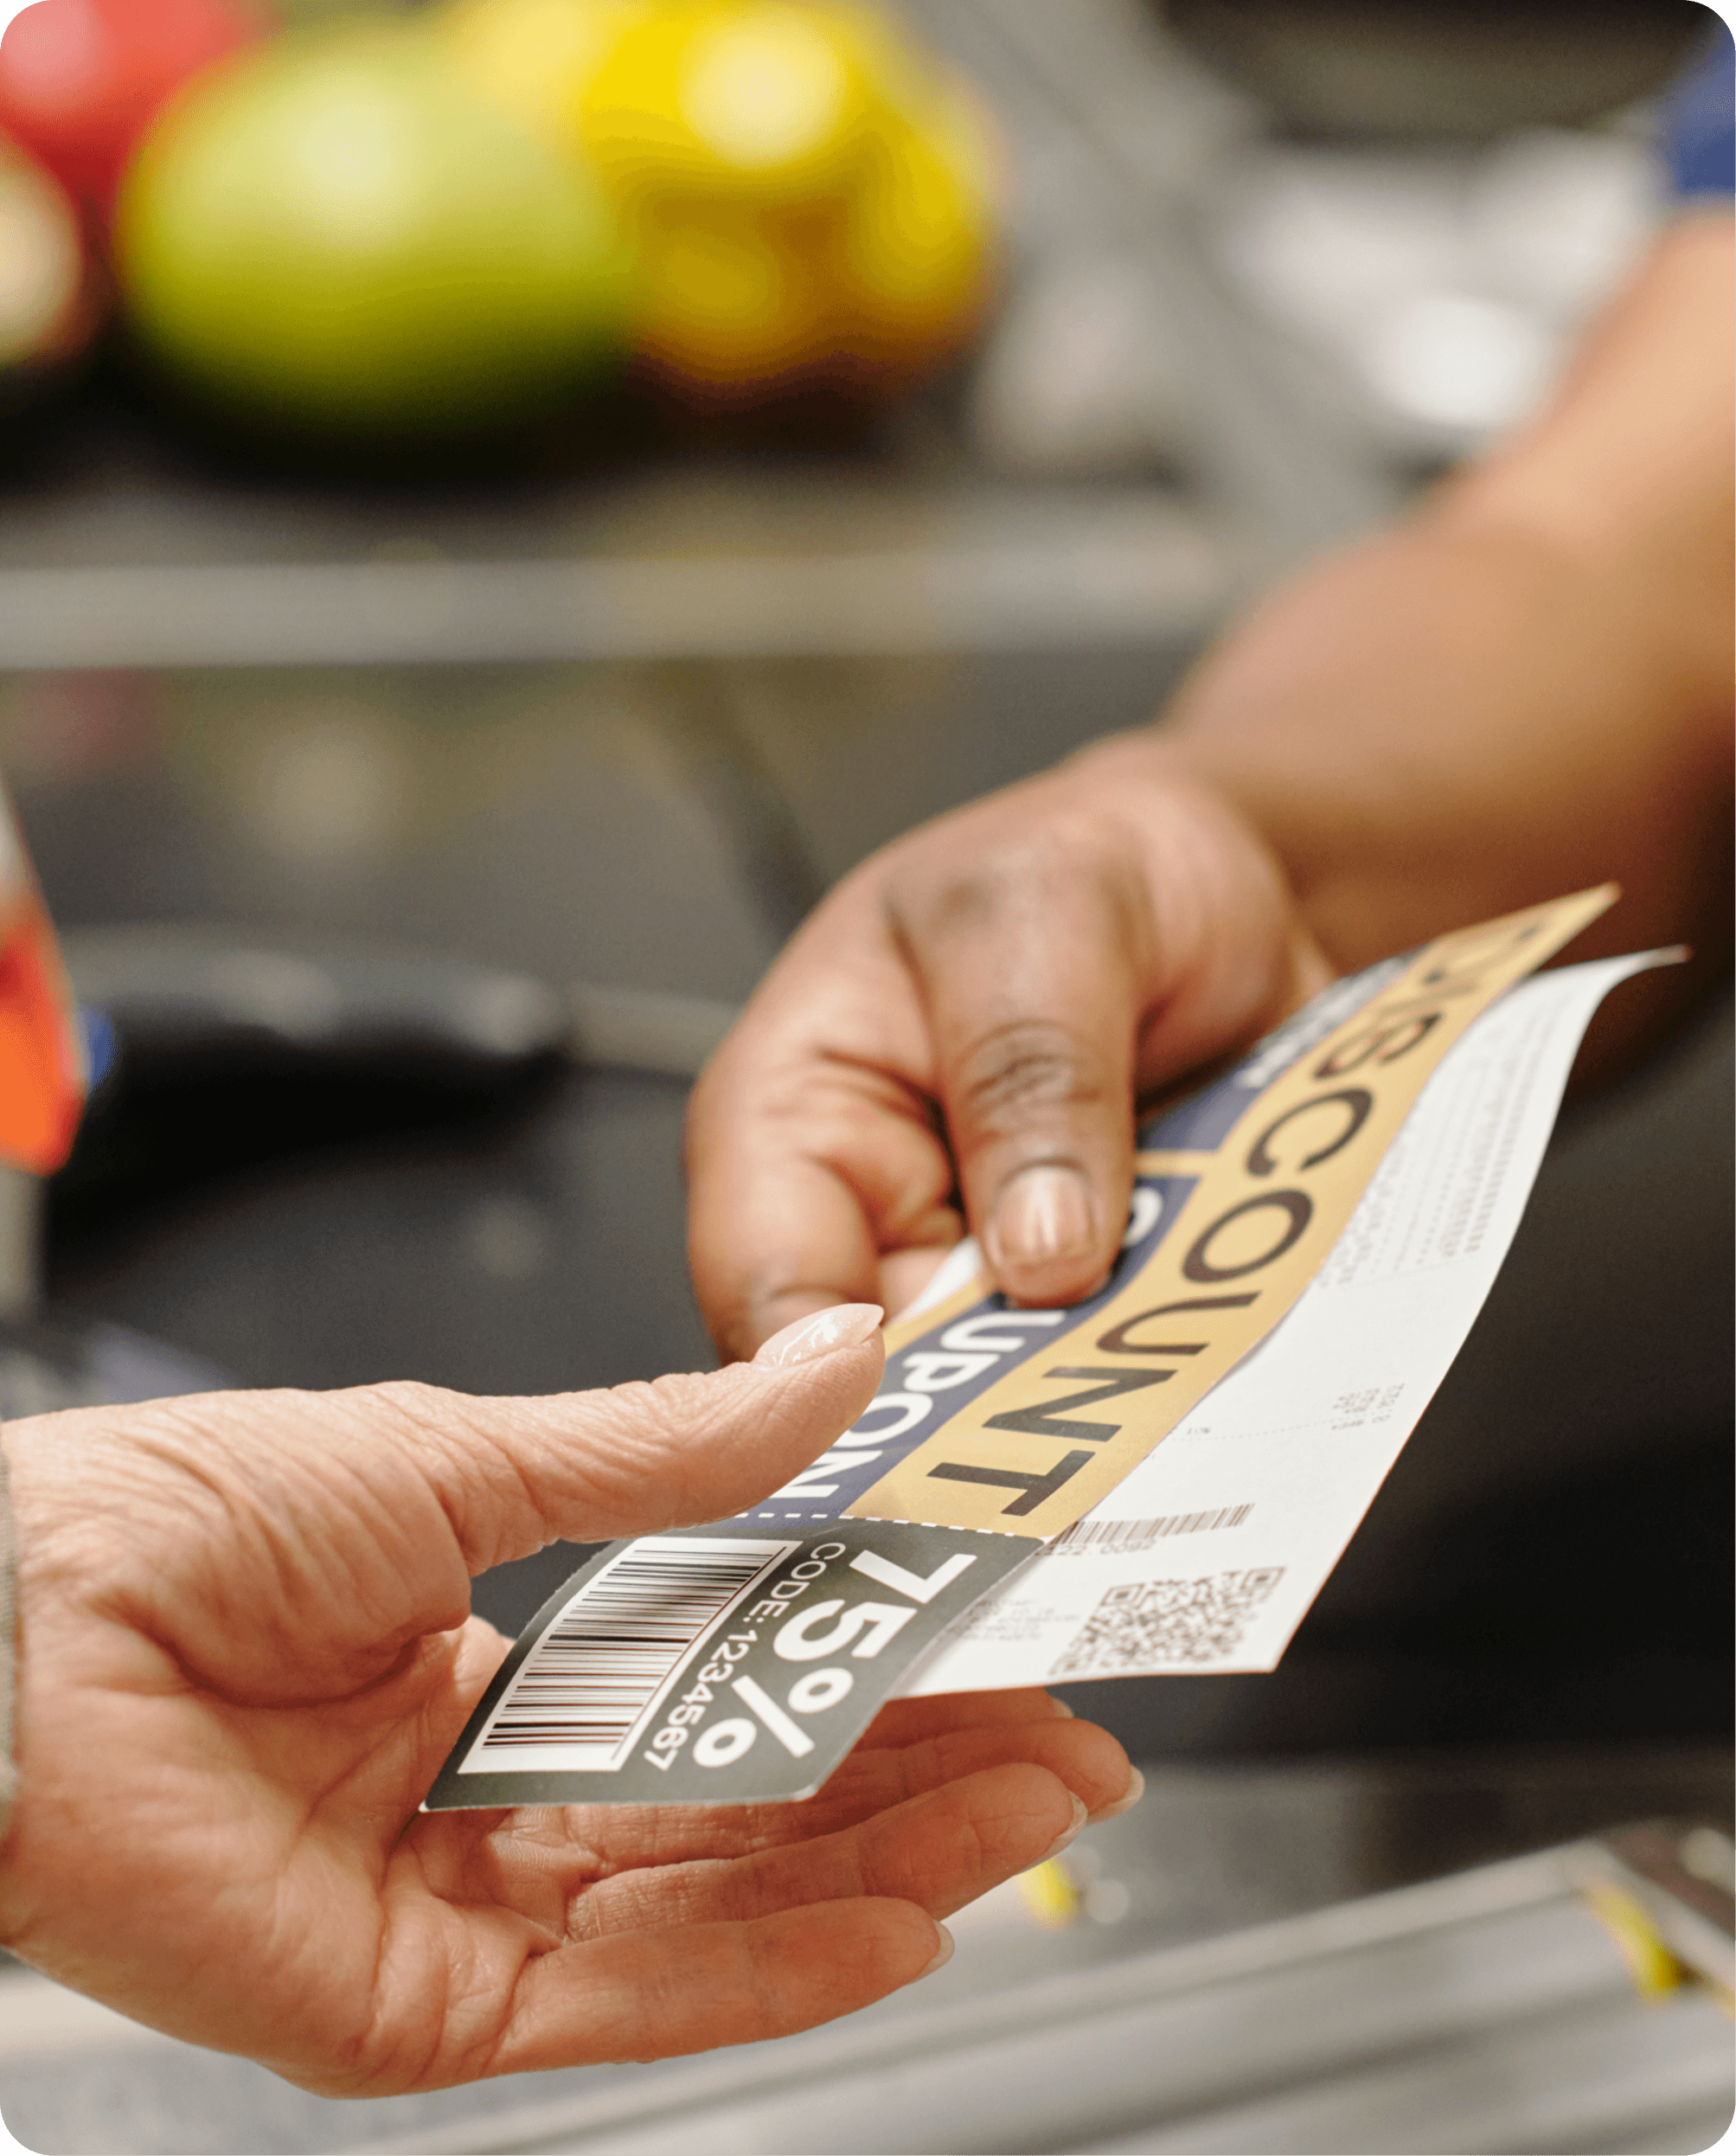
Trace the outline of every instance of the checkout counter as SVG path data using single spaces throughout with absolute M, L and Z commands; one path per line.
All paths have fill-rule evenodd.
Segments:
M 1259 281 L 1314 154 L 1126 5 L 929 0 L 924 24 L 985 83 L 1029 173 L 1019 286 L 979 371 L 921 397 L 868 440 L 753 462 L 721 456 L 524 490 L 319 488 L 212 475 L 114 403 L 93 405 L 0 515 L 0 755 L 85 1001 L 110 1016 L 119 1053 L 71 1166 L 22 1229 L 0 1367 L 4 1412 L 234 1382 L 330 1386 L 401 1376 L 484 1392 L 612 1383 L 708 1358 L 685 1281 L 677 1143 L 688 1082 L 780 942 L 831 879 L 898 830 L 1147 715 L 1238 600 L 1284 565 L 1388 514 L 1484 424 L 1472 413 L 1383 413 Z M 1723 1521 L 1728 1357 L 1669 1363 L 1669 1340 L 1727 1331 L 1727 1032 L 1714 1012 L 1661 1063 L 1563 1129 L 1502 1289 L 1377 1507 L 1387 1568 L 1355 1548 L 1278 1676 L 1095 1685 L 1075 1697 L 1147 1763 L 1147 1802 L 958 1920 L 959 1954 L 938 1978 L 845 2024 L 733 2055 L 535 2077 L 363 2106 L 306 2096 L 254 2067 L 144 2032 L 16 1967 L 0 1967 L 0 2113 L 42 2151 L 607 2151 L 1684 2150 L 1708 2146 L 1731 2114 L 1727 1600 L 1716 1569 L 1683 1566 L 1670 1593 L 1584 1594 L 1611 1507 L 1656 1560 L 1683 1513 Z M 1669 1322 L 1634 1303 L 1613 1373 L 1592 1293 L 1617 1221 L 1634 1278 L 1664 1269 Z M 511 1629 L 572 1561 L 562 1549 L 484 1579 L 477 1607 Z M 1386 145 L 1387 168 L 1464 191 L 1503 152 Z M 1501 1489 L 1427 1463 L 1474 1458 L 1490 1428 L 1524 1431 L 1536 1466 Z M 1422 1581 L 1424 1617 L 1394 1633 L 1391 1569 Z M 1472 1563 L 1481 1628 L 1447 1590 Z

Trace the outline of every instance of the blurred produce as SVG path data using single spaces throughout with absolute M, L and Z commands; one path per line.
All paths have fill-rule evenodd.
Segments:
M 284 25 L 297 26 L 321 23 L 339 16 L 351 18 L 365 14 L 400 14 L 415 4 L 417 0 L 269 0 L 272 13 Z
M 867 172 L 847 202 L 830 261 L 844 307 L 848 349 L 867 363 L 891 369 L 946 350 L 975 323 L 983 299 L 986 261 L 992 244 L 995 165 L 992 142 L 978 106 L 962 92 L 938 96 L 919 123 L 883 130 L 869 145 Z
M 97 320 L 99 309 L 76 211 L 64 191 L 48 173 L 0 138 L 0 414 L 15 407 L 80 350 Z
M 42 161 L 73 194 L 106 210 L 129 155 L 154 114 L 172 94 L 203 68 L 264 33 L 266 19 L 241 0 L 38 0 L 12 19 L 0 41 L 0 127 Z
M 586 167 L 471 92 L 438 42 L 411 24 L 375 19 L 292 35 L 215 74 L 176 102 L 147 138 L 122 190 L 113 240 L 119 284 L 145 346 L 180 376 L 231 408 L 303 428 L 399 437 L 504 425 L 548 409 L 583 384 L 619 342 L 631 292 L 632 260 L 612 205 Z
M 733 386 L 751 389 L 811 369 L 829 351 L 836 329 L 827 292 L 794 250 L 779 244 L 779 234 L 753 218 L 732 217 L 700 206 L 671 219 L 652 218 L 646 226 L 647 285 L 644 305 L 636 324 L 636 349 L 653 367 L 690 384 L 727 394 Z
M 439 31 L 468 82 L 545 133 L 568 155 L 580 142 L 583 99 L 594 74 L 605 61 L 622 29 L 649 10 L 654 0 L 449 0 L 435 18 Z
M 289 25 L 266 39 L 260 0 L 40 0 L 12 21 L 0 46 L 0 122 L 87 208 L 137 346 L 178 392 L 234 420 L 301 437 L 413 442 L 434 434 L 502 437 L 582 399 L 613 357 L 633 353 L 646 377 L 701 408 L 752 404 L 817 388 L 857 400 L 901 388 L 963 348 L 990 298 L 1001 185 L 995 133 L 972 94 L 888 16 L 857 0 L 448 0 L 414 9 L 391 0 L 279 0 Z M 88 283 L 58 194 L 21 165 L 0 176 L 6 231 L 31 229 L 1 268 L 0 369 L 64 335 Z
M 668 0 L 642 10 L 619 31 L 581 99 L 583 139 L 604 171 L 625 194 L 650 202 L 727 201 L 760 209 L 809 210 L 840 201 L 857 174 L 893 84 L 875 64 L 881 55 L 843 15 L 797 0 Z
M 976 99 L 879 11 L 828 0 L 447 0 L 439 26 L 471 80 L 574 153 L 593 160 L 641 239 L 648 269 L 637 348 L 651 369 L 701 401 L 749 401 L 780 387 L 821 377 L 859 388 L 897 387 L 957 350 L 979 322 L 989 294 L 997 221 L 998 158 L 993 129 Z

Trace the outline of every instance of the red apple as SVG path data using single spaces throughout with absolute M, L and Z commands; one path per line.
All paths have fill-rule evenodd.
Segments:
M 181 85 L 209 64 L 262 34 L 267 24 L 244 0 L 36 0 L 13 18 L 0 38 L 0 126 L 37 157 L 74 194 L 106 210 L 132 148 L 156 111 Z

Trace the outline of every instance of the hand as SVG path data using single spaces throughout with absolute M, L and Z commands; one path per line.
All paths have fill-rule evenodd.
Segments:
M 699 1084 L 689 1119 L 690 1260 L 702 1308 L 723 1352 L 740 1357 L 792 1318 L 844 1299 L 869 1298 L 901 1308 L 969 1222 L 1002 1289 L 1028 1305 L 1077 1300 L 1104 1278 L 1124 1233 L 1131 1190 L 1136 1099 L 1257 1035 L 1332 978 L 1265 845 L 1223 798 L 1182 773 L 1152 736 L 1131 736 L 938 820 L 876 854 L 827 898 L 774 967 Z
M 20 1793 L 0 1858 L 0 1941 L 48 1973 L 175 2036 L 247 2055 L 326 2095 L 357 2095 L 431 2089 L 486 2075 L 672 2053 L 774 2036 L 852 2010 L 926 1973 L 947 1946 L 937 1919 L 1033 1861 L 1137 1788 L 1119 1747 L 1037 1692 L 894 1704 L 815 1800 L 758 1810 L 550 1808 L 418 1815 L 417 1806 L 504 1651 L 500 1635 L 468 1614 L 468 1576 L 560 1536 L 593 1540 L 730 1516 L 789 1478 L 862 1409 L 883 1368 L 874 1310 L 839 1312 L 750 1366 L 548 1400 L 481 1400 L 403 1383 L 341 1393 L 226 1395 L 33 1418 L 5 1430 L 21 1550 Z

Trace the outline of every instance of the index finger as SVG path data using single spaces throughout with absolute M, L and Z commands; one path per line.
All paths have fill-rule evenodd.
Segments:
M 947 1204 L 953 1172 L 926 1089 L 926 1029 L 909 979 L 870 908 L 846 886 L 791 946 L 701 1079 L 689 1108 L 687 1137 L 689 1264 L 701 1310 L 724 1357 L 744 1357 L 784 1324 L 842 1300 L 881 1299 L 881 1262 L 889 1251 L 953 1241 L 962 1230 Z

